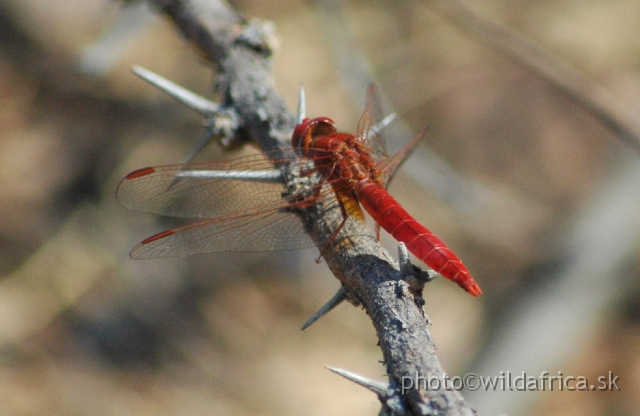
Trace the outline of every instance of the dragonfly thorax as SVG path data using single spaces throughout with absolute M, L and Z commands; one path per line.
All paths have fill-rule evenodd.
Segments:
M 318 157 L 315 162 L 316 167 L 325 178 L 332 181 L 336 180 L 349 187 L 354 189 L 358 181 L 368 180 L 376 183 L 381 184 L 378 178 L 380 176 L 374 161 L 368 153 L 365 147 L 354 135 L 346 133 L 334 133 L 333 135 L 318 137 L 314 143 L 314 147 L 324 150 L 324 154 L 329 157 Z

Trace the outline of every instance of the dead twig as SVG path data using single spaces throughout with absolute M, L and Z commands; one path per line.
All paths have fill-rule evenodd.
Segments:
M 422 0 L 443 15 L 457 27 L 473 35 L 473 39 L 480 40 L 536 73 L 579 105 L 584 108 L 620 138 L 640 152 L 640 120 L 632 115 L 632 113 L 603 87 L 587 78 L 584 74 L 564 61 L 550 54 L 536 44 L 519 36 L 516 32 L 484 18 L 467 7 L 459 0 Z
M 446 375 L 438 360 L 428 326 L 428 320 L 421 307 L 421 299 L 411 290 L 405 277 L 389 254 L 383 250 L 369 230 L 357 221 L 348 221 L 344 228 L 345 234 L 351 236 L 335 243 L 322 253 L 327 264 L 346 289 L 365 309 L 372 320 L 377 332 L 389 380 L 388 387 L 390 391 L 381 396 L 384 414 L 407 414 L 470 415 L 474 413 L 457 390 L 449 389 L 442 382 L 439 389 L 427 390 L 413 388 L 402 391 L 401 387 L 407 378 L 414 380 L 418 377 L 444 380 Z M 286 109 L 284 101 L 275 91 L 271 82 L 272 27 L 268 23 L 244 20 L 223 1 L 181 0 L 147 0 L 169 18 L 186 38 L 208 62 L 214 64 L 218 72 L 217 89 L 221 98 L 219 104 L 226 108 L 233 108 L 239 123 L 237 135 L 251 140 L 264 151 L 281 151 L 286 147 L 295 123 L 295 116 Z M 326 212 L 319 207 L 310 207 L 298 213 L 309 235 L 319 247 L 324 247 L 341 215 L 338 210 Z M 291 182 L 295 179 L 295 173 L 287 171 L 286 165 L 283 169 L 284 176 Z

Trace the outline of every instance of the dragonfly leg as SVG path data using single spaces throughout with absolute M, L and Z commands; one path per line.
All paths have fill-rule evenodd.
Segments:
M 302 169 L 300 172 L 300 177 L 305 178 L 310 176 L 317 171 L 316 170 L 315 168 L 310 168 L 308 169 Z
M 295 205 L 295 206 L 303 209 L 308 208 L 317 203 L 320 198 L 321 194 L 322 186 L 319 184 L 313 192 L 313 195 L 295 202 L 295 203 L 291 205 Z

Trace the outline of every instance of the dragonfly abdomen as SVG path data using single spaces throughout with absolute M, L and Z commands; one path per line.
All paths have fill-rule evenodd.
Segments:
M 359 200 L 362 205 L 378 224 L 397 240 L 404 243 L 409 251 L 434 270 L 455 283 L 474 296 L 479 296 L 482 292 L 467 269 L 458 257 L 448 248 L 446 244 L 404 210 L 400 204 L 382 187 L 370 181 L 365 180 L 360 183 L 357 190 Z

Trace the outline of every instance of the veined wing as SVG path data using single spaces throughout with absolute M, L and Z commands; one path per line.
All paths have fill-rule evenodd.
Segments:
M 309 247 L 314 245 L 304 232 L 303 224 L 292 211 L 297 208 L 305 208 L 310 202 L 307 198 L 313 194 L 313 203 L 322 201 L 326 210 L 336 208 L 336 196 L 330 184 L 324 184 L 322 189 L 298 195 L 283 196 L 284 183 L 278 180 L 279 170 L 274 170 L 272 163 L 263 154 L 224 162 L 163 166 L 140 169 L 129 174 L 120 184 L 117 191 L 118 200 L 126 207 L 166 215 L 184 217 L 204 217 L 208 219 L 162 232 L 144 240 L 131 251 L 131 258 L 144 259 L 226 251 L 265 251 Z M 280 159 L 284 163 L 299 163 L 301 168 L 308 162 L 304 158 Z
M 315 246 L 305 232 L 303 224 L 291 209 L 305 207 L 307 201 L 298 201 L 283 207 L 278 203 L 268 204 L 257 208 L 215 217 L 162 232 L 146 239 L 132 249 L 130 256 L 135 259 L 145 259 L 227 251 L 265 251 L 295 249 Z M 330 186 L 326 186 L 317 197 L 323 202 L 325 210 L 338 209 L 335 193 L 331 190 Z
M 386 148 L 385 138 L 381 130 L 374 130 L 374 128 L 382 119 L 382 107 L 379 93 L 375 84 L 370 84 L 367 93 L 365 105 L 365 109 L 359 121 L 357 129 L 356 137 L 366 145 L 375 160 L 380 160 L 388 156 Z
M 376 166 L 381 173 L 385 187 L 386 189 L 398 170 L 417 148 L 420 143 L 429 130 L 425 129 L 417 134 L 410 142 L 394 155 L 381 160 Z
M 238 213 L 206 220 L 169 230 L 148 238 L 133 248 L 129 256 L 135 259 L 145 259 L 165 257 L 184 256 L 195 254 L 229 251 L 266 251 L 301 248 L 314 246 L 312 240 L 305 234 L 302 222 L 291 212 L 279 210 L 273 210 L 256 215 L 251 213 Z
M 118 201 L 127 208 L 169 216 L 210 218 L 257 207 L 266 207 L 262 210 L 273 209 L 287 205 L 287 201 L 282 198 L 282 194 L 285 189 L 283 180 L 279 178 L 280 172 L 274 169 L 274 164 L 264 155 L 261 154 L 220 162 L 160 166 L 140 169 L 129 174 L 120 183 L 116 192 Z M 282 162 L 297 163 L 304 163 L 294 158 Z

